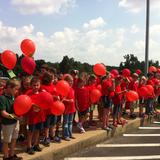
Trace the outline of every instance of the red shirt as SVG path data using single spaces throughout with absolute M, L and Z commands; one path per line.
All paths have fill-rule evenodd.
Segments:
M 41 89 L 46 91 L 53 95 L 58 95 L 56 89 L 55 85 L 51 83 L 50 85 L 41 85 Z
M 40 109 L 40 111 L 36 112 L 38 111 L 35 111 L 33 107 L 32 107 L 28 113 L 27 115 L 28 121 L 29 126 L 31 124 L 35 124 L 40 123 L 45 121 L 46 117 L 44 111 L 45 110 Z M 36 102 L 37 98 L 39 94 L 39 93 L 36 94 L 31 91 L 33 90 L 29 90 L 26 94 L 31 98 L 33 102 Z
M 128 86 L 130 90 L 132 90 L 138 92 L 138 82 L 136 81 L 132 81 L 128 84 L 130 85 Z
M 122 90 L 121 91 L 121 87 L 122 86 L 118 85 L 116 87 L 115 85 L 115 90 L 114 94 L 115 92 L 113 99 L 113 101 L 114 105 L 118 105 L 122 103 L 122 98 L 123 94 L 119 94 Z
M 110 94 L 110 90 L 108 90 L 112 87 L 112 83 L 111 79 L 107 79 L 103 81 L 102 84 L 102 95 L 109 96 Z
M 123 80 L 121 84 L 121 87 L 122 91 L 126 90 L 127 88 L 127 82 L 126 82 Z
M 75 93 L 73 88 L 71 86 L 68 96 L 67 95 L 66 99 L 71 100 L 71 99 L 74 101 L 70 102 L 64 101 L 65 109 L 64 114 L 68 114 L 76 112 L 75 105 Z
M 81 88 L 77 88 L 76 91 L 76 95 L 75 93 L 76 97 L 77 105 L 79 109 L 80 112 L 87 110 L 90 106 L 90 99 L 89 88 L 85 87 Z

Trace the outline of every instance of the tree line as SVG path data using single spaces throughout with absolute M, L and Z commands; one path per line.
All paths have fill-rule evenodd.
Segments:
M 71 58 L 66 55 L 65 55 L 62 60 L 61 62 L 46 62 L 46 61 L 41 59 L 35 61 L 36 63 L 36 70 L 39 71 L 40 67 L 44 64 L 48 64 L 49 67 L 54 68 L 56 69 L 58 73 L 68 73 L 72 70 L 79 70 L 79 72 L 85 72 L 92 73 L 93 71 L 92 72 L 93 65 L 90 64 L 85 62 L 83 63 L 79 61 L 77 61 L 73 58 Z M 106 65 L 108 71 L 112 70 L 113 68 L 119 70 L 119 71 L 125 68 L 127 68 L 131 70 L 131 72 L 135 72 L 138 69 L 140 69 L 143 73 L 144 71 L 145 62 L 143 61 L 138 60 L 138 57 L 133 54 L 127 54 L 123 57 L 125 61 L 121 62 L 120 62 L 119 66 L 109 66 L 105 64 L 103 65 Z M 23 57 L 23 55 L 19 56 L 17 53 L 17 63 L 13 71 L 16 75 L 23 74 L 25 74 L 24 71 L 23 72 L 20 62 L 21 64 L 21 60 Z M 8 76 L 7 70 L 0 62 L 0 76 Z M 156 61 L 150 60 L 149 63 L 149 65 L 153 65 L 153 66 L 157 67 L 159 66 L 159 62 L 157 59 Z

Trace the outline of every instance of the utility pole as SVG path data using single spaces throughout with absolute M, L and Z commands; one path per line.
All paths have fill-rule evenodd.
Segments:
M 149 64 L 149 59 L 148 61 L 149 53 L 149 28 L 150 14 L 150 0 L 146 0 L 146 30 L 145 45 L 145 70 L 144 70 L 145 72 L 145 76 L 147 76 Z

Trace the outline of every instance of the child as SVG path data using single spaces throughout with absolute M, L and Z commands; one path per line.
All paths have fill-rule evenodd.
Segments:
M 44 146 L 49 146 L 50 142 L 50 139 L 51 137 L 51 140 L 54 140 L 55 130 L 55 128 L 57 120 L 57 116 L 53 115 L 50 110 L 51 109 L 49 109 L 45 111 L 46 117 L 46 121 L 44 123 L 45 133 L 45 137 L 43 143 Z M 42 78 L 42 84 L 41 89 L 46 91 L 53 95 L 53 99 L 56 100 L 59 98 L 57 94 L 56 89 L 52 82 L 54 78 L 54 75 L 50 73 L 44 73 L 43 77 Z M 50 130 L 50 137 L 49 139 L 49 132 Z
M 45 120 L 45 115 L 43 110 L 36 105 L 33 105 L 31 109 L 30 110 L 27 115 L 28 121 L 28 136 L 27 143 L 28 141 L 27 148 L 27 153 L 30 154 L 34 154 L 36 150 L 37 151 L 40 152 L 42 150 L 39 145 L 39 135 L 41 130 L 43 130 L 43 124 Z M 41 84 L 41 82 L 39 78 L 37 77 L 33 77 L 31 81 L 31 88 L 33 88 L 26 93 L 35 103 L 37 99 L 40 92 Z M 34 138 L 33 147 L 32 144 L 32 139 Z
M 20 129 L 19 134 L 18 141 L 24 141 L 26 139 L 27 135 L 27 125 L 26 116 L 22 116 L 24 117 L 20 120 Z M 20 90 L 20 94 L 24 94 L 30 89 L 31 89 L 30 83 L 31 79 L 31 77 L 29 76 L 24 76 L 26 77 L 22 77 L 21 86 Z
M 70 90 L 67 97 L 64 98 L 63 101 L 65 105 L 65 109 L 63 117 L 63 136 L 64 140 L 69 141 L 70 141 L 70 138 L 74 139 L 75 137 L 74 138 L 72 134 L 73 118 L 74 114 L 76 110 L 75 107 L 75 95 L 74 91 L 72 87 L 73 83 L 73 79 L 71 75 L 67 75 L 64 80 L 65 80 L 69 83 L 70 87 Z
M 143 108 L 145 105 L 145 101 L 146 97 L 141 97 L 143 96 L 139 95 L 139 117 L 143 117 Z M 145 76 L 142 76 L 139 83 L 139 90 L 141 87 L 145 87 L 146 85 L 147 80 Z
M 86 121 L 89 116 L 90 99 L 89 94 L 89 90 L 88 88 L 84 86 L 84 80 L 80 78 L 78 80 L 76 92 L 76 104 L 78 111 L 79 119 L 79 123 L 77 125 L 78 128 L 80 129 L 81 133 L 84 133 L 85 131 L 83 127 L 83 123 Z
M 107 76 L 104 76 L 102 79 L 102 95 L 103 111 L 103 124 L 102 129 L 110 131 L 111 130 L 113 129 L 111 127 L 110 129 L 109 122 L 109 113 L 110 109 L 112 106 L 111 98 L 110 97 L 110 93 L 114 91 L 114 81 L 109 78 L 109 73 L 107 78 Z
M 113 110 L 113 124 L 116 128 L 117 126 L 117 124 L 122 124 L 121 119 L 122 99 L 123 93 L 127 92 L 125 91 L 127 90 L 122 91 L 121 89 L 121 85 L 122 77 L 118 76 L 117 78 L 116 76 L 115 83 L 115 90 L 113 100 L 114 107 Z M 117 118 L 117 123 L 116 121 Z
M 20 85 L 19 81 L 15 80 L 8 80 L 6 84 L 6 86 L 5 93 L 1 96 L 0 97 L 0 111 L 2 119 L 2 131 L 3 149 L 3 156 L 4 154 L 3 160 L 21 160 L 22 158 L 23 157 L 19 157 L 15 154 L 16 140 L 18 137 L 18 132 L 19 128 L 17 118 L 14 113 L 13 107 L 14 97 L 18 93 L 20 86 Z M 10 156 L 9 153 L 9 143 L 11 143 L 10 150 Z
M 89 90 L 90 93 L 93 89 L 96 89 L 96 79 L 95 75 L 90 75 L 88 81 L 88 85 L 87 87 Z M 95 121 L 93 121 L 93 112 L 95 108 L 95 105 L 97 104 L 91 104 L 90 109 L 89 121 L 89 125 L 92 125 L 90 126 L 95 125 Z
M 132 90 L 138 93 L 138 87 L 139 83 L 138 78 L 138 74 L 137 73 L 133 73 L 132 78 L 132 79 L 129 84 L 128 89 L 131 90 Z M 134 118 L 132 119 L 136 118 L 136 116 L 134 112 L 135 107 L 137 106 L 137 102 L 130 102 L 129 106 L 130 104 L 130 118 Z

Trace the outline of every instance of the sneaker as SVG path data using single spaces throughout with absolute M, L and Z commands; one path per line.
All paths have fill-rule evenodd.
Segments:
M 68 137 L 67 137 L 62 138 L 66 141 L 70 141 L 71 139 Z
M 85 133 L 86 132 L 84 128 L 82 127 L 81 126 L 80 131 L 81 133 Z
M 48 138 L 44 138 L 43 142 L 42 143 L 45 147 L 49 147 L 50 145 L 50 139 Z
M 85 131 L 83 127 L 79 122 L 77 125 L 78 129 L 79 128 L 81 133 L 85 133 Z
M 102 129 L 108 131 L 112 131 L 112 129 L 108 127 L 102 127 Z
M 15 153 L 15 155 L 10 157 L 10 160 L 22 160 L 23 158 L 22 157 L 18 157 Z
M 33 155 L 35 152 L 33 148 L 27 148 L 27 151 L 26 151 L 28 154 Z
M 39 145 L 36 145 L 33 147 L 34 151 L 41 152 L 42 151 L 42 147 L 41 149 Z
M 73 136 L 69 137 L 72 139 L 77 139 Z
M 59 143 L 61 143 L 61 138 L 56 136 L 54 138 L 54 142 Z

